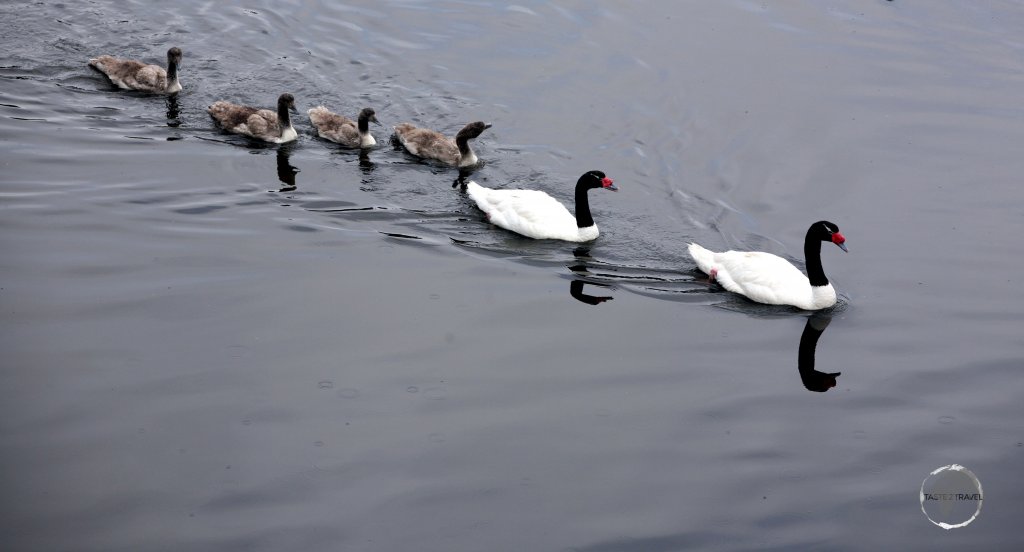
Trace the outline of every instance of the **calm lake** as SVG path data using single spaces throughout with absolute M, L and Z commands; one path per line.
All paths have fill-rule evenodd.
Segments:
M 568 2 L 91 1 L 58 3 L 5 0 L 0 15 L 0 549 L 12 551 L 346 551 L 1023 550 L 1024 451 L 1024 191 L 1024 4 L 1017 2 L 848 1 Z M 714 249 L 763 249 L 803 264 L 803 234 L 818 219 L 839 224 L 851 252 L 825 244 L 821 257 L 841 303 L 823 314 L 755 304 L 709 284 L 685 251 L 690 240 Z M 592 168 L 608 173 L 620 190 L 589 195 L 601 236 L 589 244 L 529 240 L 491 226 L 456 183 L 463 176 L 489 187 L 543 189 L 571 207 L 576 178 Z M 260 145 L 218 130 L 205 111 L 217 99 L 268 107 L 285 91 L 296 96 L 298 141 L 284 146 Z M 931 523 L 921 507 L 922 483 L 932 470 L 951 464 L 967 466 L 984 486 L 983 510 L 969 526 L 946 531 Z M 407 121 L 451 134 L 476 119 L 493 124 L 473 145 L 483 164 L 467 174 L 415 158 L 389 142 L 393 125 Z M 163 64 L 171 45 L 184 50 L 177 98 L 118 91 L 86 61 L 103 53 Z M 364 106 L 376 109 L 378 147 L 362 154 L 315 137 L 305 111 L 319 104 L 352 117 Z

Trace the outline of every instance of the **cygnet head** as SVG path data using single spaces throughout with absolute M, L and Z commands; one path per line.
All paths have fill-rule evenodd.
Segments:
M 294 113 L 297 113 L 294 97 L 289 93 L 284 93 L 279 97 L 278 104 L 279 110 L 283 107 Z
M 381 123 L 376 118 L 374 109 L 368 107 L 361 110 L 358 116 L 358 121 L 362 122 L 364 121 L 368 122 L 372 122 L 381 127 Z
M 180 48 L 176 47 L 173 47 L 168 50 L 167 54 L 168 62 L 168 66 L 179 66 L 182 58 L 182 52 Z
M 456 137 L 456 141 L 460 139 L 465 140 L 473 139 L 479 136 L 485 130 L 491 127 L 491 124 L 487 124 L 481 121 L 478 121 L 467 124 L 464 128 L 460 130 Z

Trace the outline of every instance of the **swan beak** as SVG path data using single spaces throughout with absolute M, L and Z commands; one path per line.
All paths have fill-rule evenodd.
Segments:
M 381 124 L 375 116 L 374 117 L 369 120 L 378 126 L 382 126 Z
M 602 186 L 606 189 L 612 191 L 618 191 L 618 189 L 610 178 L 605 177 L 602 181 Z
M 845 244 L 845 237 L 841 233 L 837 232 L 831 235 L 831 241 L 835 244 L 845 252 L 848 252 L 847 246 Z

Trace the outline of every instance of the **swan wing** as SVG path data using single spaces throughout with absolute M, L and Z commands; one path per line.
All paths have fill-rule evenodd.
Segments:
M 208 112 L 215 121 L 227 130 L 232 131 L 237 127 L 246 123 L 250 117 L 258 111 L 257 109 L 247 106 L 240 105 L 225 101 L 217 101 L 208 108 Z
M 528 237 L 539 239 L 560 239 L 572 241 L 579 241 L 579 234 L 575 218 L 564 205 L 543 191 L 533 190 L 497 190 L 483 187 L 471 181 L 467 186 L 467 192 L 481 210 L 485 212 L 493 224 Z
M 421 157 L 435 159 L 451 165 L 457 165 L 461 157 L 457 146 L 454 141 L 435 131 L 429 129 L 419 128 L 407 123 L 403 123 L 395 127 L 396 134 L 400 142 L 411 154 Z
M 282 133 L 276 112 L 266 109 L 258 109 L 253 107 L 234 104 L 223 101 L 217 101 L 208 108 L 209 114 L 227 131 L 261 140 L 277 143 L 287 140 Z
M 133 89 L 155 92 L 162 92 L 166 89 L 167 83 L 167 75 L 165 70 L 161 67 L 154 65 L 144 65 L 135 72 L 132 76 L 134 80 Z
M 744 295 L 754 301 L 769 304 L 786 304 L 800 306 L 811 302 L 811 286 L 806 276 L 790 262 L 774 254 L 763 252 L 743 252 L 729 251 L 715 254 L 715 263 L 718 268 L 716 278 L 728 290 Z
M 331 112 L 321 105 L 308 111 L 311 122 L 317 130 L 319 136 L 344 145 L 357 146 L 361 143 L 356 123 L 347 117 Z
M 122 59 L 107 55 L 103 55 L 89 60 L 89 65 L 104 73 L 115 85 L 122 89 L 130 89 L 154 92 L 161 92 L 165 90 L 167 82 L 166 70 L 156 65 L 148 65 L 136 60 Z

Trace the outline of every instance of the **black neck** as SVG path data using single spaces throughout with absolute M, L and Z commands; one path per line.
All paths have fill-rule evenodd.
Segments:
M 456 144 L 458 147 L 461 156 L 465 156 L 469 154 L 470 148 L 468 142 L 469 138 L 462 136 L 456 136 Z
M 360 134 L 365 134 L 369 129 L 369 116 L 361 114 L 358 118 L 357 125 L 358 130 Z
M 177 77 L 178 64 L 174 60 L 170 59 L 168 60 L 167 77 L 168 81 L 172 81 Z
M 827 286 L 829 282 L 823 270 L 820 254 L 821 250 L 821 240 L 814 237 L 809 229 L 805 239 L 804 250 L 807 274 L 811 286 Z
M 291 126 L 289 109 L 286 103 L 280 102 L 278 105 L 277 113 L 279 120 L 279 125 L 282 130 L 290 126 Z
M 590 211 L 588 195 L 588 187 L 581 183 L 576 185 L 575 194 L 575 213 L 578 228 L 584 228 L 592 226 L 595 224 Z

